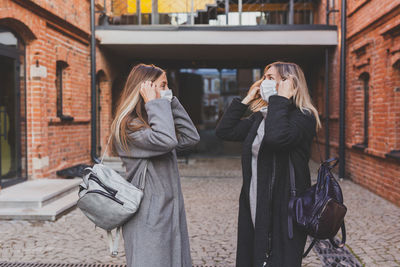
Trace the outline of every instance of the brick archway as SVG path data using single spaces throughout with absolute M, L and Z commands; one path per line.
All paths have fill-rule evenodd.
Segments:
M 25 75 L 26 57 L 26 45 L 36 38 L 32 31 L 23 23 L 15 19 L 9 18 L 0 19 L 0 31 L 3 35 L 0 41 L 0 69 L 2 85 L 2 95 L 0 103 L 0 112 L 2 116 L 1 127 L 5 129 L 0 138 L 0 145 L 2 149 L 0 156 L 0 186 L 5 187 L 26 180 L 27 176 L 27 151 L 26 94 L 26 79 Z
M 36 35 L 33 32 L 26 24 L 18 20 L 13 18 L 8 17 L 6 18 L 1 18 L 0 21 L 0 26 L 2 26 L 11 30 L 16 33 L 16 35 L 20 37 L 25 44 L 26 45 L 27 45 L 36 39 L 37 39 Z

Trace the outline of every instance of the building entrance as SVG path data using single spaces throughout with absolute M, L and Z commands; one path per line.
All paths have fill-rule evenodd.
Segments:
M 26 130 L 25 107 L 25 91 L 24 78 L 25 74 L 23 70 L 21 72 L 21 65 L 24 59 L 23 48 L 21 53 L 21 44 L 16 36 L 10 31 L 0 29 L 0 99 L 0 186 L 5 187 L 26 179 Z

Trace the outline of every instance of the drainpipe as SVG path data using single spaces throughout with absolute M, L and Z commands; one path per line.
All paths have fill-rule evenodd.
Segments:
M 330 158 L 330 139 L 329 130 L 330 132 L 329 123 L 329 119 L 330 115 L 329 110 L 329 49 L 325 47 L 325 158 L 328 159 Z M 326 24 L 329 25 L 329 15 L 330 11 L 329 2 L 331 0 L 326 0 Z
M 329 25 L 329 18 L 330 10 L 330 6 L 329 1 L 331 0 L 326 0 L 326 24 Z
M 90 0 L 90 12 L 91 40 L 90 44 L 91 68 L 91 158 L 95 163 L 99 163 L 101 161 L 97 158 L 96 151 L 96 123 L 96 94 L 97 96 L 96 89 L 96 50 L 95 27 L 95 0 Z
M 330 154 L 330 139 L 329 130 L 330 132 L 329 125 L 329 115 L 330 117 L 329 110 L 329 52 L 328 48 L 325 48 L 325 158 L 329 160 Z
M 346 71 L 346 28 L 346 0 L 342 0 L 341 5 L 342 3 L 341 12 L 341 40 L 340 63 L 340 119 L 339 124 L 340 122 L 339 129 L 339 156 L 340 160 L 339 165 L 339 178 L 344 178 L 345 174 L 345 91 L 346 81 L 345 77 Z

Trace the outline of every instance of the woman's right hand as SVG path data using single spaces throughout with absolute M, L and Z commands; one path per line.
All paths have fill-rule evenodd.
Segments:
M 141 83 L 140 93 L 143 98 L 144 102 L 146 103 L 149 101 L 160 97 L 159 88 L 158 90 L 154 82 L 148 81 Z
M 261 81 L 260 84 L 256 84 L 251 88 L 250 89 L 247 95 L 242 101 L 243 104 L 247 105 L 253 100 L 258 97 L 258 96 L 260 93 L 260 87 Z

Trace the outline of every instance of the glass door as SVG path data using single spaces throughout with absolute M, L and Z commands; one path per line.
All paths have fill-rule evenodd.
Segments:
M 12 32 L 6 30 L 0 29 L 0 120 L 0 187 L 5 187 L 26 179 L 26 133 L 25 104 L 21 104 L 21 102 L 25 103 L 25 73 L 21 69 L 21 65 L 24 61 L 24 49 L 21 49 L 21 44 Z
M 0 79 L 2 82 L 0 85 L 0 92 L 1 96 L 0 101 L 0 167 L 1 180 L 17 177 L 19 166 L 20 165 L 18 157 L 17 158 L 19 147 L 17 137 L 18 136 L 17 131 L 18 118 L 17 107 L 18 98 L 15 92 L 16 84 L 15 73 L 18 65 L 16 59 L 4 56 L 0 56 Z

